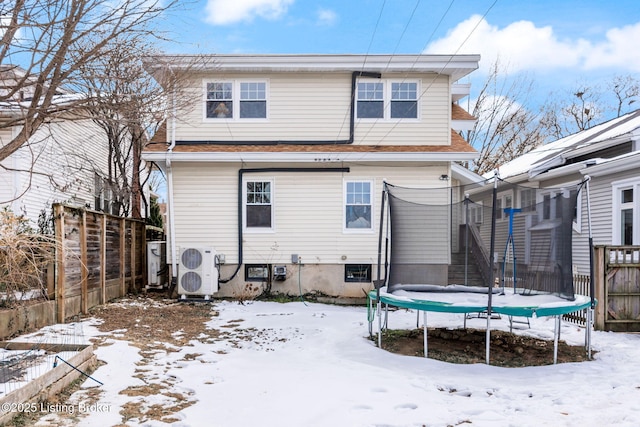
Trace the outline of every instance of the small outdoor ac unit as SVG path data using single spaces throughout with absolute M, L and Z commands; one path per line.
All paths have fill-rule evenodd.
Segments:
M 147 241 L 147 281 L 146 288 L 162 288 L 166 286 L 166 258 L 166 245 L 164 241 Z
M 189 296 L 203 296 L 207 301 L 218 289 L 218 271 L 215 265 L 215 250 L 211 247 L 188 246 L 180 248 L 179 258 L 178 281 L 178 293 L 181 299 L 185 299 Z

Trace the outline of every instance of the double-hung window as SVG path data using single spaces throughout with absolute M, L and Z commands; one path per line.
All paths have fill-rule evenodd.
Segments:
M 244 119 L 265 119 L 267 116 L 267 81 L 237 81 L 232 81 L 206 82 L 205 118 L 210 119 L 231 119 L 235 118 Z
M 390 80 L 373 80 L 363 79 L 358 82 L 357 87 L 356 117 L 360 119 L 418 119 L 418 81 L 404 81 L 398 82 Z
M 640 182 L 636 178 L 631 180 L 620 181 L 612 184 L 613 193 L 612 224 L 613 228 L 612 243 L 615 245 L 640 245 Z
M 372 181 L 346 181 L 344 190 L 345 212 L 345 230 L 373 230 L 372 217 L 372 191 L 373 185 Z
M 390 118 L 394 119 L 399 118 L 417 118 L 417 82 L 391 82 L 391 99 Z
M 245 202 L 245 228 L 255 230 L 273 230 L 273 185 L 272 181 L 265 180 L 255 181 L 249 181 L 245 182 L 245 192 L 244 196 Z

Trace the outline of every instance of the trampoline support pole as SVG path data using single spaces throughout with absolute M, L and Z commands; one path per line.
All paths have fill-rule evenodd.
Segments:
M 382 348 L 382 329 L 381 304 L 382 306 L 380 298 L 377 303 L 378 321 L 378 348 Z
M 424 340 L 424 357 L 427 358 L 428 356 L 428 341 L 427 320 L 427 311 L 423 311 L 423 320 Z
M 490 363 L 490 325 L 491 315 L 489 312 L 487 316 L 486 336 L 485 340 L 486 342 L 486 364 L 489 365 Z
M 557 314 L 556 318 L 554 336 L 554 365 L 557 364 L 558 350 L 558 345 L 560 332 L 561 324 L 561 316 Z
M 591 308 L 587 308 L 587 322 L 585 330 L 585 338 L 588 356 L 588 358 L 590 361 L 592 357 L 591 350 L 591 334 L 593 318 L 593 314 L 594 310 Z

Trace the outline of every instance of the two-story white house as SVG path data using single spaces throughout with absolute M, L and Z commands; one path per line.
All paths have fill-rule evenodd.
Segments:
M 187 77 L 179 95 L 166 88 L 169 96 L 180 100 L 165 129 L 143 153 L 143 159 L 153 162 L 166 172 L 168 192 L 168 257 L 179 294 L 186 296 L 239 296 L 247 292 L 259 293 L 267 287 L 273 292 L 293 295 L 315 293 L 339 297 L 363 297 L 376 278 L 382 183 L 415 187 L 455 186 L 479 178 L 457 164 L 477 158 L 477 152 L 458 134 L 473 124 L 474 119 L 455 102 L 469 94 L 469 85 L 455 83 L 478 68 L 479 55 L 212 55 L 203 57 L 169 56 L 150 58 L 147 68 L 152 74 L 171 71 Z

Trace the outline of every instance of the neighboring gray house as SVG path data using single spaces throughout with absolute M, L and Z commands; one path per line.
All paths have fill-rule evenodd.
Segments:
M 108 172 L 109 146 L 105 131 L 85 115 L 67 113 L 59 114 L 45 122 L 24 145 L 0 164 L 0 207 L 9 207 L 14 213 L 25 216 L 35 226 L 41 213 L 50 214 L 52 203 L 57 202 L 118 214 L 119 207 L 115 204 Z M 20 126 L 10 126 L 12 121 L 20 118 L 23 106 L 29 102 L 29 86 L 17 94 L 12 99 L 0 104 L 0 122 L 5 122 L 0 131 L 0 146 L 9 142 L 20 132 Z M 24 75 L 24 71 L 15 66 L 3 65 L 0 69 L 0 89 L 7 95 L 10 87 Z M 74 99 L 78 95 L 62 92 L 56 94 L 54 102 L 63 103 Z
M 591 220 L 594 245 L 640 245 L 640 109 L 620 117 L 539 147 L 499 167 L 499 178 L 510 182 L 540 189 L 549 189 L 549 193 L 580 182 L 589 176 Z M 586 191 L 580 191 L 575 216 L 573 238 L 573 258 L 574 274 L 589 274 L 588 216 Z M 503 206 L 523 207 L 528 202 L 525 188 L 514 194 L 514 190 L 498 194 L 498 202 Z M 545 197 L 545 191 L 537 191 L 538 197 Z M 494 174 L 486 174 L 489 179 Z
M 455 83 L 478 68 L 479 55 L 212 55 L 203 57 L 165 56 L 148 61 L 150 73 L 165 73 L 164 64 L 187 78 L 186 90 L 193 102 L 179 106 L 173 118 L 168 119 L 165 139 L 146 148 L 142 158 L 156 163 L 168 177 L 168 258 L 181 295 L 206 296 L 229 296 L 260 291 L 273 278 L 273 292 L 293 294 L 315 292 L 332 296 L 363 297 L 376 277 L 382 187 L 385 181 L 397 185 L 421 187 L 456 186 L 477 178 L 457 163 L 475 159 L 478 153 L 457 133 L 472 126 L 475 119 L 455 103 L 469 94 L 469 85 Z M 449 251 L 433 253 L 432 263 L 447 266 L 450 256 Z M 446 227 L 437 228 L 445 240 L 451 238 Z

